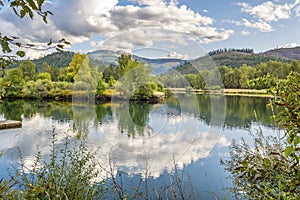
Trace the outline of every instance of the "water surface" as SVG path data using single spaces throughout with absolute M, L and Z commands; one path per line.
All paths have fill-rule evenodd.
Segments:
M 210 95 L 195 95 L 183 94 L 166 99 L 165 104 L 137 104 L 125 102 L 108 102 L 104 103 L 86 102 L 28 101 L 23 100 L 13 101 L 3 101 L 0 105 L 1 119 L 21 120 L 23 124 L 21 129 L 0 130 L 0 149 L 2 153 L 0 171 L 0 177 L 8 177 L 8 167 L 16 166 L 19 159 L 18 149 L 20 149 L 28 166 L 32 163 L 37 144 L 44 157 L 50 154 L 50 140 L 54 126 L 57 133 L 58 144 L 63 144 L 66 133 L 70 134 L 75 142 L 80 138 L 86 138 L 90 147 L 97 152 L 97 158 L 102 166 L 110 166 L 109 159 L 113 159 L 116 167 L 114 173 L 123 172 L 123 181 L 130 191 L 133 185 L 138 184 L 139 180 L 145 177 L 145 172 L 148 172 L 149 188 L 163 188 L 174 174 L 174 165 L 176 164 L 177 173 L 184 179 L 184 187 L 192 194 L 194 199 L 208 199 L 228 197 L 232 196 L 225 188 L 232 185 L 229 175 L 220 164 L 220 159 L 228 159 L 228 148 L 232 139 L 238 140 L 243 137 L 250 142 L 251 138 L 247 132 L 262 129 L 264 134 L 273 134 L 274 128 L 270 120 L 271 113 L 267 106 L 269 99 L 260 97 L 249 97 Z

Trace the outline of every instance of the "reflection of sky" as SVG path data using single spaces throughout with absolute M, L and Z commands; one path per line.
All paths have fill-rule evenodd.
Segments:
M 118 127 L 118 121 L 116 116 L 117 108 L 112 107 L 114 118 L 106 120 L 102 125 L 94 126 L 95 120 L 95 115 L 93 107 L 88 107 L 85 113 L 89 113 L 88 130 L 89 128 L 88 140 L 89 146 L 97 152 L 97 157 L 103 166 L 109 166 L 108 157 L 110 156 L 117 161 L 116 164 L 117 169 L 124 171 L 131 177 L 140 177 L 148 169 L 152 178 L 159 180 L 166 178 L 167 174 L 171 173 L 174 166 L 173 159 L 174 159 L 179 169 L 183 169 L 187 175 L 192 177 L 194 188 L 202 194 L 211 191 L 217 192 L 222 197 L 221 189 L 231 184 L 225 178 L 227 175 L 219 164 L 220 159 L 228 158 L 228 146 L 231 139 L 238 139 L 244 136 L 248 142 L 251 138 L 246 130 L 227 128 L 219 129 L 209 125 L 197 117 L 161 106 L 153 108 L 149 115 L 149 119 L 144 131 L 144 136 L 138 135 L 134 138 L 130 137 L 125 133 L 121 133 Z M 27 165 L 31 166 L 38 145 L 42 155 L 47 156 L 50 151 L 50 144 L 53 126 L 55 126 L 57 134 L 57 144 L 63 145 L 65 134 L 66 131 L 76 140 L 76 135 L 69 131 L 72 127 L 70 121 L 66 122 L 60 122 L 50 117 L 44 117 L 37 113 L 33 118 L 27 119 L 23 118 L 23 127 L 20 129 L 0 130 L 0 151 L 4 154 L 0 159 L 0 177 L 5 177 L 6 170 L 11 164 L 13 167 L 18 160 L 18 152 L 17 147 L 21 150 Z M 83 111 L 74 109 L 74 117 L 82 115 Z M 273 130 L 263 127 L 263 133 L 272 134 Z M 254 124 L 251 128 L 253 132 L 260 127 Z M 80 121 L 78 118 L 73 121 Z
M 210 131 L 210 127 L 202 123 L 196 118 L 183 114 L 179 115 L 167 114 L 158 114 L 158 112 L 151 112 L 149 116 L 149 122 L 144 131 L 151 133 L 144 136 L 138 136 L 135 138 L 128 138 L 127 134 L 121 134 L 118 128 L 118 122 L 116 119 L 106 122 L 100 126 L 93 126 L 94 120 L 90 121 L 88 138 L 89 146 L 93 149 L 97 149 L 99 158 L 108 158 L 108 155 L 113 155 L 117 162 L 117 166 L 126 170 L 129 174 L 138 173 L 143 173 L 147 165 L 153 176 L 157 176 L 165 170 L 171 171 L 174 158 L 180 168 L 190 163 L 209 156 L 212 148 L 217 144 L 228 147 L 229 143 L 224 136 L 220 136 L 218 132 L 214 133 Z M 26 162 L 30 165 L 38 147 L 43 155 L 47 155 L 50 150 L 49 146 L 53 128 L 58 132 L 57 138 L 59 143 L 63 143 L 64 139 L 64 134 L 70 127 L 70 122 L 63 123 L 37 114 L 30 119 L 23 119 L 23 127 L 20 129 L 2 130 L 0 133 L 0 147 L 3 154 L 2 163 L 4 158 L 11 163 L 15 163 L 19 158 L 17 148 L 20 148 Z M 107 159 L 100 159 L 103 165 L 108 165 Z
M 143 173 L 146 169 L 146 165 L 153 176 L 158 176 L 162 171 L 167 169 L 169 173 L 173 166 L 173 157 L 180 168 L 197 160 L 208 157 L 210 155 L 210 151 L 216 143 L 222 146 L 228 146 L 229 142 L 225 137 L 218 134 L 212 134 L 206 131 L 201 131 L 200 129 L 209 129 L 199 122 L 198 119 L 188 116 L 156 116 L 154 118 L 150 115 L 151 120 L 148 126 L 153 127 L 151 135 L 142 136 L 132 139 L 133 138 L 128 138 L 126 134 L 121 135 L 116 128 L 117 124 L 115 123 L 108 123 L 89 134 L 89 140 L 92 148 L 97 148 L 97 151 L 105 154 L 111 153 L 117 161 L 117 166 L 126 169 L 127 173 Z M 198 124 L 200 128 L 198 129 Z

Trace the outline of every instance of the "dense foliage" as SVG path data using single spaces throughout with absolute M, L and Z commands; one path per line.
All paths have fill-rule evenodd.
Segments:
M 47 65 L 53 66 L 59 69 L 59 68 L 63 68 L 68 66 L 72 59 L 74 55 L 74 53 L 72 52 L 65 51 L 63 52 L 55 52 L 51 54 L 45 56 L 38 59 L 35 59 L 31 61 L 36 64 L 38 71 L 42 71 L 43 70 L 43 66 L 46 62 Z
M 232 173 L 234 185 L 233 189 L 236 193 L 249 199 L 293 199 L 295 200 L 300 198 L 300 131 L 299 127 L 300 117 L 300 74 L 292 71 L 286 79 L 277 83 L 276 87 L 273 88 L 274 98 L 272 101 L 272 108 L 277 108 L 278 112 L 274 117 L 275 121 L 284 132 L 283 136 L 265 136 L 260 131 L 255 135 L 254 148 L 243 140 L 240 143 L 233 141 L 230 150 L 231 159 L 224 162 L 227 170 Z
M 214 69 L 210 70 L 200 70 L 195 73 L 190 73 L 182 75 L 174 74 L 171 72 L 164 74 L 159 77 L 166 87 L 186 87 L 186 79 L 192 87 L 196 89 L 209 89 L 216 88 L 219 82 L 217 73 L 219 73 L 223 82 L 225 88 L 231 88 L 254 89 L 268 89 L 276 85 L 277 82 L 282 79 L 286 79 L 286 78 L 291 71 L 300 73 L 300 62 L 295 60 L 289 63 L 284 62 L 274 61 L 263 62 L 258 65 L 254 66 L 249 66 L 245 64 L 238 68 L 231 68 L 227 66 L 220 66 Z
M 132 59 L 130 54 L 124 54 L 120 56 L 117 67 L 108 66 L 106 67 L 100 66 L 90 60 L 87 54 L 74 54 L 70 63 L 65 67 L 59 68 L 44 62 L 40 71 L 38 70 L 36 65 L 33 61 L 27 60 L 22 61 L 18 67 L 4 70 L 3 78 L 0 78 L 0 88 L 1 96 L 5 98 L 40 98 L 69 99 L 73 97 L 84 98 L 95 98 L 105 99 L 105 95 L 120 94 L 125 98 L 138 101 L 143 100 L 148 100 L 153 96 L 153 92 L 158 91 L 163 91 L 163 87 L 156 81 L 150 78 L 150 72 L 151 68 L 146 68 L 145 64 Z M 113 91 L 108 94 L 107 90 Z

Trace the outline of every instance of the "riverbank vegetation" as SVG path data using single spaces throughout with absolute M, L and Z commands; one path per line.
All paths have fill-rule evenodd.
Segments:
M 2 98 L 31 98 L 36 99 L 40 98 L 55 99 L 62 99 L 83 98 L 110 99 L 113 94 L 118 95 L 123 98 L 125 97 L 131 100 L 148 100 L 153 96 L 155 92 L 163 92 L 163 86 L 153 81 L 153 77 L 150 76 L 150 68 L 145 67 L 145 63 L 135 61 L 129 54 L 124 54 L 119 57 L 118 64 L 114 69 L 112 66 L 100 66 L 90 60 L 86 54 L 82 54 L 76 53 L 67 67 L 59 68 L 43 63 L 41 71 L 38 71 L 35 63 L 29 60 L 25 60 L 20 63 L 18 67 L 4 70 L 0 79 L 0 92 Z
M 219 66 L 215 68 L 210 70 L 206 70 L 198 69 L 194 68 L 195 72 L 186 74 L 182 71 L 183 75 L 173 70 L 168 73 L 164 74 L 159 77 L 159 80 L 164 83 L 165 87 L 178 88 L 186 88 L 186 79 L 190 84 L 193 89 L 209 90 L 214 89 L 255 89 L 253 90 L 269 89 L 275 86 L 279 81 L 287 78 L 288 74 L 292 71 L 300 73 L 300 62 L 296 60 L 291 61 L 293 62 L 287 62 L 273 61 L 263 62 L 258 65 L 254 66 L 250 66 L 245 64 L 237 68 L 231 68 L 227 66 Z M 180 71 L 181 67 L 176 69 Z M 221 86 L 220 81 L 223 81 Z M 192 66 L 189 62 L 188 65 Z
M 273 118 L 279 128 L 277 138 L 275 133 L 270 136 L 266 136 L 260 131 L 253 133 L 254 146 L 247 144 L 243 139 L 241 143 L 234 141 L 230 148 L 230 155 L 231 159 L 223 162 L 227 170 L 231 173 L 235 187 L 231 188 L 239 197 L 243 197 L 247 199 L 290 199 L 295 200 L 300 198 L 300 129 L 299 131 L 300 123 L 300 73 L 293 72 L 288 75 L 286 80 L 277 82 L 277 86 L 271 89 L 274 93 L 274 97 L 270 105 L 274 113 Z
M 75 54 L 65 53 L 71 61 L 67 63 L 60 61 L 68 65 L 59 68 L 46 62 L 39 64 L 39 70 L 34 61 L 25 60 L 12 68 L 4 70 L 1 75 L 0 82 L 0 92 L 2 98 L 29 98 L 70 99 L 74 96 L 80 98 L 94 98 L 102 100 L 110 99 L 114 95 L 120 99 L 124 98 L 139 101 L 147 100 L 154 96 L 155 92 L 163 92 L 165 88 L 184 88 L 184 92 L 191 91 L 204 91 L 224 89 L 225 94 L 247 94 L 266 95 L 269 88 L 274 87 L 279 81 L 284 80 L 291 71 L 300 73 L 300 62 L 295 60 L 290 62 L 270 61 L 261 63 L 255 66 L 251 66 L 244 64 L 237 68 L 232 68 L 225 66 L 220 66 L 214 69 L 208 70 L 200 70 L 196 73 L 180 74 L 180 66 L 175 70 L 171 70 L 167 73 L 155 76 L 151 74 L 152 67 L 143 62 L 139 62 L 129 54 L 124 54 L 119 57 L 117 65 L 100 64 L 99 61 L 91 59 L 85 54 Z M 61 60 L 61 53 L 58 53 L 56 57 Z

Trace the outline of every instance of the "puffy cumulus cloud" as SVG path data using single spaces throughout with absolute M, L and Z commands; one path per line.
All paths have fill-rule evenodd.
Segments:
M 177 32 L 169 31 L 162 29 L 158 27 L 154 28 L 150 27 L 146 28 L 140 28 L 132 29 L 125 31 L 120 31 L 113 36 L 106 39 L 108 40 L 98 42 L 98 48 L 102 49 L 117 50 L 122 50 L 127 52 L 134 47 L 149 47 L 153 46 L 157 42 L 169 41 L 173 44 L 182 45 L 188 45 L 190 41 L 186 41 L 191 38 L 186 38 L 185 35 L 181 34 Z
M 273 31 L 272 25 L 271 24 L 272 22 L 276 22 L 280 20 L 288 19 L 295 15 L 300 16 L 299 11 L 300 13 L 300 0 L 295 0 L 294 3 L 284 3 L 286 4 L 275 3 L 268 1 L 262 3 L 255 6 L 251 6 L 249 3 L 241 2 L 237 3 L 237 5 L 241 7 L 241 11 L 245 13 L 247 13 L 252 16 L 256 19 L 259 19 L 255 22 L 251 22 L 251 23 L 247 20 L 243 19 L 242 24 L 246 27 L 253 28 L 258 30 L 262 32 L 268 32 Z
M 151 5 L 155 6 L 164 5 L 164 2 L 160 0 L 128 0 L 131 2 L 135 2 L 139 4 L 140 5 Z M 170 1 L 173 3 L 176 1 Z
M 33 21 L 29 19 L 16 19 L 12 12 L 5 12 L 0 16 L 1 26 L 6 28 L 8 35 L 16 35 L 27 39 L 32 42 L 48 42 L 50 38 L 57 40 L 65 38 L 73 44 L 80 43 L 87 41 L 95 35 L 101 35 L 102 40 L 109 40 L 106 44 L 111 43 L 113 48 L 131 48 L 134 46 L 140 46 L 147 47 L 152 45 L 162 39 L 183 43 L 184 42 L 179 35 L 188 35 L 199 38 L 202 43 L 208 43 L 226 39 L 233 34 L 233 30 L 227 30 L 219 29 L 213 26 L 214 19 L 210 17 L 204 16 L 192 10 L 185 5 L 180 5 L 174 0 L 169 1 L 159 0 L 128 0 L 127 5 L 123 5 L 119 4 L 119 0 L 90 0 L 88 3 L 83 0 L 57 0 L 57 1 L 45 4 L 45 9 L 50 10 L 54 13 L 54 16 L 49 16 L 48 24 L 43 23 L 37 16 Z M 93 42 L 90 46 L 103 46 L 104 42 Z M 177 33 L 170 36 L 166 31 Z
M 113 32 L 119 30 L 111 23 L 110 16 L 110 11 L 115 7 L 119 0 L 91 0 L 87 2 L 83 0 L 60 0 L 57 5 L 53 6 L 54 13 L 53 20 L 56 26 L 61 30 L 68 34 L 76 36 L 81 36 L 90 37 L 96 33 L 101 33 L 101 34 Z
M 147 27 L 149 26 L 154 27 L 160 26 L 159 27 L 171 26 L 170 25 L 179 27 L 184 26 L 188 23 L 190 27 L 198 27 L 202 25 L 210 25 L 213 23 L 213 19 L 209 17 L 202 16 L 198 13 L 196 13 L 190 9 L 183 5 L 179 7 L 173 4 L 164 4 L 161 6 L 153 5 L 149 5 L 144 7 L 140 7 L 131 5 L 125 6 L 116 6 L 111 12 L 111 18 L 115 25 L 122 29 L 126 28 Z
M 253 16 L 262 20 L 270 22 L 271 21 L 277 21 L 281 19 L 287 19 L 289 18 L 291 14 L 291 9 L 295 6 L 292 4 L 282 4 L 284 5 L 276 4 L 272 3 L 274 2 L 268 1 L 253 7 L 246 3 L 239 3 L 238 5 L 242 7 L 242 12 L 248 13 Z
M 270 32 L 274 30 L 271 25 L 264 21 L 260 20 L 258 21 L 253 23 L 248 20 L 244 18 L 243 20 L 242 18 L 243 23 L 245 27 L 250 28 L 257 29 L 262 32 Z
M 229 38 L 234 32 L 233 30 L 226 30 L 220 33 L 216 32 L 215 29 L 216 28 L 206 27 L 208 28 L 203 28 L 202 31 L 205 32 L 210 32 L 210 35 L 206 36 L 204 36 L 202 40 L 199 42 L 206 44 L 217 41 L 225 40 Z

